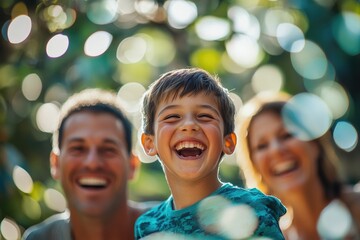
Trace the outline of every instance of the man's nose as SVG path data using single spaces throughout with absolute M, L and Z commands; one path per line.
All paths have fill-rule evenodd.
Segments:
M 95 169 L 102 165 L 103 163 L 100 155 L 98 150 L 95 148 L 90 148 L 87 155 L 85 160 L 84 162 L 88 168 Z

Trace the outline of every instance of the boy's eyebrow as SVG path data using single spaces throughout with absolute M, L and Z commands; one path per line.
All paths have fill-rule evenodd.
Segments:
M 196 106 L 199 107 L 209 109 L 219 115 L 220 115 L 219 111 L 216 109 L 218 108 L 216 108 L 211 105 L 207 104 L 200 104 Z M 171 105 L 169 105 L 165 107 L 159 111 L 158 116 L 162 114 L 165 111 L 169 109 L 175 108 L 179 106 L 180 105 L 173 104 Z

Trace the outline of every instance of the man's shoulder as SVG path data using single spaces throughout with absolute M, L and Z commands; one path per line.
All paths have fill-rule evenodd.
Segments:
M 63 212 L 65 213 L 56 214 L 46 219 L 42 222 L 31 227 L 26 230 L 23 235 L 23 240 L 31 240 L 35 239 L 39 240 L 52 239 L 58 239 L 71 240 L 70 228 L 69 223 L 69 212 Z

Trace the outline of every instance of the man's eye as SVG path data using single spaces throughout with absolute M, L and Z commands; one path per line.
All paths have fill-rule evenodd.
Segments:
M 69 150 L 71 153 L 78 153 L 83 152 L 85 148 L 81 146 L 72 146 L 74 147 L 70 147 Z
M 101 152 L 106 155 L 113 155 L 117 153 L 117 150 L 114 148 L 103 148 L 105 149 L 101 149 Z

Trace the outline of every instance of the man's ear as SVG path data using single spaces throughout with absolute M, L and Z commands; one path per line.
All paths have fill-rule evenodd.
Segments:
M 59 159 L 59 155 L 55 153 L 53 152 L 55 151 L 51 151 L 50 156 L 50 169 L 52 177 L 56 180 L 60 178 L 60 172 Z
M 140 161 L 138 157 L 132 153 L 131 153 L 129 161 L 130 161 L 129 164 L 129 169 L 128 180 L 131 180 L 135 178 L 137 171 L 137 170 L 140 166 Z
M 236 134 L 233 132 L 227 135 L 226 135 L 224 140 L 225 140 L 223 148 L 223 152 L 226 154 L 230 155 L 231 154 L 234 152 L 236 146 L 237 140 Z
M 148 156 L 154 156 L 158 153 L 157 152 L 155 148 L 154 142 L 153 135 L 149 135 L 144 133 L 142 133 L 141 137 L 141 141 L 143 148 L 145 152 Z

